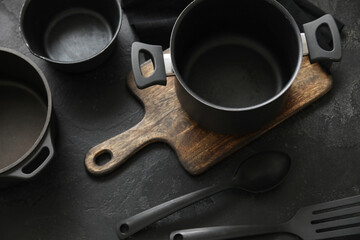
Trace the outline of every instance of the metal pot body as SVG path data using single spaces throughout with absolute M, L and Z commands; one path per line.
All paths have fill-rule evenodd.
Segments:
M 0 113 L 1 117 L 0 124 L 0 147 L 1 151 L 0 166 L 0 188 L 9 186 L 21 181 L 32 179 L 47 165 L 54 156 L 52 120 L 52 104 L 51 93 L 46 78 L 40 70 L 32 61 L 21 54 L 10 49 L 0 48 L 0 63 L 2 67 L 0 71 Z
M 83 72 L 94 69 L 105 61 L 111 54 L 116 43 L 116 39 L 121 27 L 122 17 L 122 12 L 120 4 L 118 0 L 107 0 L 101 1 L 87 0 L 65 1 L 57 0 L 53 1 L 41 0 L 27 0 L 23 5 L 20 16 L 20 25 L 23 38 L 27 46 L 34 55 L 47 61 L 54 67 L 67 72 Z
M 187 112 L 189 116 L 201 126 L 216 132 L 231 134 L 236 134 L 247 133 L 255 130 L 267 123 L 270 120 L 276 117 L 280 111 L 286 95 L 283 95 L 270 103 L 262 107 L 258 107 L 253 109 L 237 111 L 229 111 L 225 109 L 215 108 L 203 103 L 202 101 L 198 101 L 194 96 L 184 89 L 180 82 L 176 81 L 175 83 L 177 96 L 183 109 Z
M 304 25 L 305 35 L 311 36 L 306 43 L 306 37 L 302 37 L 295 21 L 286 9 L 275 0 L 195 0 L 180 14 L 173 28 L 170 43 L 170 58 L 173 71 L 177 78 L 176 87 L 177 96 L 183 108 L 191 118 L 202 126 L 218 132 L 235 134 L 251 132 L 259 128 L 271 120 L 280 112 L 288 90 L 298 74 L 304 52 L 303 45 L 310 50 L 311 62 L 326 59 L 337 60 L 341 58 L 340 36 L 333 18 L 329 14 L 313 22 Z M 140 89 L 154 84 L 166 84 L 166 76 L 164 60 L 161 52 L 161 48 L 142 44 L 134 43 L 132 52 L 133 56 L 133 66 L 135 81 Z M 316 30 L 323 24 L 328 25 L 331 31 L 334 43 L 334 49 L 330 51 L 323 50 L 317 43 L 316 38 L 311 38 L 316 35 Z M 149 52 L 154 60 L 155 72 L 151 77 L 145 78 L 139 74 L 138 58 L 138 52 Z

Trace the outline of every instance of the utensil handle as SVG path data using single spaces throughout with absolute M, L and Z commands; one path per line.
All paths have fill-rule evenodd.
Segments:
M 152 125 L 148 125 L 146 119 L 143 119 L 142 121 L 133 127 L 126 131 L 95 146 L 89 150 L 85 158 L 85 164 L 86 168 L 91 174 L 99 176 L 104 175 L 111 172 L 128 160 L 128 159 L 138 151 L 150 143 L 158 141 L 162 141 L 159 134 L 151 130 L 153 127 Z
M 341 41 L 340 34 L 338 28 L 334 19 L 330 14 L 327 14 L 311 22 L 307 23 L 303 25 L 306 38 L 307 44 L 309 51 L 309 57 L 311 62 L 315 62 L 325 60 L 340 61 L 342 53 L 341 48 Z M 318 43 L 316 35 L 317 30 L 323 25 L 327 25 L 329 28 L 331 33 L 333 45 L 333 49 L 329 51 L 323 49 Z
M 224 184 L 205 188 L 185 195 L 169 201 L 144 211 L 136 215 L 126 219 L 120 222 L 117 227 L 117 232 L 120 239 L 125 239 L 154 222 L 163 218 L 193 203 L 210 196 L 214 194 L 229 188 L 229 184 Z
M 138 42 L 134 42 L 132 45 L 132 52 L 131 56 L 132 66 L 134 78 L 136 84 L 139 89 L 143 89 L 153 85 L 166 85 L 166 77 L 165 66 L 162 47 L 155 45 L 151 45 Z M 143 76 L 141 71 L 140 60 L 140 52 L 145 52 L 150 54 L 152 60 L 154 65 L 154 71 L 151 76 L 147 77 Z
M 175 231 L 170 234 L 170 240 L 213 240 L 228 239 L 246 237 L 277 233 L 285 233 L 285 231 L 280 229 L 282 225 L 248 225 L 250 226 L 242 225 L 237 226 L 221 226 L 200 228 L 188 229 Z

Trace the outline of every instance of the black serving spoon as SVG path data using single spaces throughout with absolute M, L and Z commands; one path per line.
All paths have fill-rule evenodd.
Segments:
M 120 222 L 117 227 L 117 233 L 120 239 L 125 239 L 154 222 L 163 218 L 193 203 L 219 192 L 229 189 L 237 188 L 252 193 L 260 193 L 268 191 L 279 185 L 288 173 L 291 165 L 290 157 L 284 153 L 273 151 L 259 153 L 254 155 L 245 160 L 240 164 L 232 178 L 228 181 L 224 183 L 202 189 L 185 195 L 161 204 L 135 215 Z

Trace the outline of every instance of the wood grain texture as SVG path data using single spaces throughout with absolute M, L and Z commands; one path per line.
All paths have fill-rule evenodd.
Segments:
M 131 90 L 140 100 L 144 104 L 145 110 L 145 116 L 139 123 L 130 129 L 90 149 L 85 159 L 85 165 L 89 172 L 95 175 L 102 175 L 113 171 L 139 150 L 152 142 L 161 141 L 168 143 L 175 151 L 183 167 L 191 174 L 197 175 L 202 173 L 231 154 L 271 129 L 313 102 L 322 96 L 330 90 L 332 85 L 332 78 L 322 70 L 318 64 L 310 64 L 308 57 L 304 57 L 298 76 L 289 90 L 286 102 L 283 107 L 282 112 L 272 121 L 258 130 L 249 134 L 243 135 L 229 135 L 216 133 L 202 128 L 195 122 L 190 119 L 181 107 L 175 92 L 175 77 L 168 77 L 166 86 L 154 86 L 141 90 L 136 87 L 132 73 L 129 74 L 127 81 Z M 111 160 L 101 166 L 97 164 L 96 157 L 105 152 L 109 152 L 112 156 Z M 148 72 L 152 71 L 152 64 L 145 64 L 143 67 L 143 72 Z

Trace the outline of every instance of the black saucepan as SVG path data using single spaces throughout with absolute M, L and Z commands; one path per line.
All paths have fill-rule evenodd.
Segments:
M 0 48 L 0 62 L 1 66 L 0 75 L 0 150 L 1 154 L 0 159 L 0 188 L 5 187 L 24 180 L 29 180 L 39 173 L 49 162 L 53 158 L 54 154 L 51 125 L 52 105 L 51 93 L 46 79 L 38 67 L 31 61 L 21 54 L 9 49 L 4 48 Z
M 214 131 L 234 134 L 250 132 L 257 129 L 275 117 L 281 110 L 286 94 L 296 77 L 300 67 L 303 55 L 309 54 L 311 62 L 328 59 L 336 61 L 341 59 L 341 48 L 340 35 L 334 20 L 330 15 L 326 15 L 312 22 L 304 24 L 304 33 L 300 33 L 299 29 L 294 19 L 284 7 L 274 0 L 195 0 L 180 14 L 173 28 L 170 41 L 170 56 L 163 56 L 161 47 L 138 43 L 134 43 L 132 47 L 132 65 L 136 83 L 139 88 L 143 88 L 156 84 L 166 85 L 166 72 L 173 71 L 177 78 L 176 85 L 177 96 L 183 108 L 191 118 L 201 125 Z M 318 44 L 316 37 L 317 30 L 323 25 L 328 26 L 332 35 L 333 49 L 329 51 L 322 49 Z M 149 53 L 152 57 L 156 69 L 151 77 L 145 77 L 141 74 L 139 60 L 140 53 Z
M 21 31 L 26 44 L 32 53 L 50 63 L 55 67 L 68 72 L 83 72 L 95 68 L 106 60 L 112 51 L 115 45 L 117 36 L 120 30 L 122 19 L 122 11 L 118 0 L 75 0 L 71 1 L 67 0 L 26 0 L 22 8 L 20 16 L 20 21 Z

